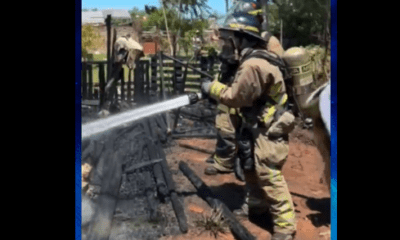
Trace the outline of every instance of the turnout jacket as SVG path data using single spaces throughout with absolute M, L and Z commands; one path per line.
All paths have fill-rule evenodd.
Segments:
M 274 115 L 277 110 L 286 103 L 287 99 L 286 89 L 281 71 L 277 66 L 273 65 L 265 59 L 257 58 L 251 58 L 242 62 L 240 65 L 232 83 L 230 86 L 223 84 L 217 81 L 213 81 L 210 91 L 210 96 L 221 103 L 231 108 L 237 108 L 242 114 L 244 109 L 255 108 L 257 104 L 260 104 L 260 99 L 264 99 L 263 104 L 260 111 L 257 112 L 257 119 L 265 124 L 265 127 L 269 127 L 274 119 Z M 248 51 L 252 49 L 243 49 L 241 56 L 241 62 Z M 261 49 L 259 51 L 267 51 Z

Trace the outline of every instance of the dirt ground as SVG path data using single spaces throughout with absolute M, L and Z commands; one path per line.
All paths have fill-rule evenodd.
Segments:
M 322 158 L 312 140 L 312 133 L 304 129 L 296 128 L 290 135 L 290 149 L 287 161 L 283 168 L 283 174 L 288 184 L 294 202 L 297 222 L 297 232 L 294 240 L 304 240 L 317 239 L 326 240 L 330 239 L 330 192 L 322 177 L 323 169 Z M 217 238 L 204 228 L 197 226 L 196 221 L 211 215 L 212 210 L 207 203 L 198 196 L 194 187 L 186 177 L 179 169 L 178 165 L 180 161 L 186 162 L 191 169 L 213 190 L 214 194 L 232 210 L 240 208 L 244 200 L 244 183 L 237 180 L 233 173 L 213 176 L 208 176 L 203 173 L 206 166 L 206 160 L 211 154 L 179 146 L 180 142 L 213 151 L 215 149 L 216 139 L 182 139 L 177 141 L 177 145 L 165 150 L 168 163 L 176 185 L 176 191 L 183 197 L 189 228 L 188 233 L 174 236 L 165 236 L 160 239 L 169 240 L 200 239 L 204 240 L 213 239 L 226 239 L 231 240 L 235 239 L 228 229 L 226 234 L 218 234 Z M 270 220 L 255 220 L 242 217 L 237 219 L 258 239 L 270 240 L 272 227 Z

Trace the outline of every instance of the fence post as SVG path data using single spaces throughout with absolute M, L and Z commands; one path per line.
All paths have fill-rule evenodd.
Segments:
M 150 93 L 150 97 L 155 100 L 154 98 L 156 97 L 158 88 L 157 79 L 157 55 L 153 55 L 151 58 L 151 82 Z
M 211 75 L 215 75 L 214 67 L 215 61 L 215 57 L 214 55 L 210 55 L 209 57 L 208 55 L 208 71 Z
M 184 83 L 183 79 L 182 68 L 181 64 L 178 63 L 174 61 L 174 76 L 173 80 L 174 80 L 173 84 L 174 88 L 174 95 L 177 94 L 182 94 L 184 91 Z
M 127 101 L 130 103 L 132 100 L 131 88 L 132 80 L 131 82 L 133 69 L 129 69 L 128 71 L 128 75 L 127 90 Z
M 166 100 L 165 91 L 164 73 L 163 66 L 163 53 L 161 50 L 158 54 L 160 70 L 160 98 L 164 100 Z
M 99 70 L 98 74 L 99 80 L 99 95 L 100 100 L 99 104 L 100 109 L 101 109 L 104 103 L 104 98 L 105 80 L 105 74 L 104 65 L 105 64 L 101 63 L 99 65 Z
M 86 62 L 82 62 L 82 78 L 81 82 L 82 90 L 82 99 L 86 99 L 87 91 L 87 81 L 86 83 L 87 77 L 87 66 Z
M 107 32 L 107 81 L 110 78 L 111 74 L 111 54 L 110 50 L 111 34 L 111 15 L 107 15 L 107 18 L 105 19 Z
M 135 65 L 136 65 L 135 69 L 134 70 L 134 97 L 135 101 L 137 104 L 141 104 L 144 103 L 143 95 L 144 85 L 143 76 L 143 72 L 142 65 L 140 61 L 137 61 Z
M 120 77 L 121 81 L 120 85 L 121 93 L 121 101 L 125 101 L 125 82 L 124 73 L 124 69 L 122 66 L 120 73 Z
M 200 65 L 201 71 L 206 72 L 207 72 L 208 65 L 208 61 L 206 57 L 205 56 L 201 56 L 200 59 Z M 201 75 L 200 79 L 201 81 L 202 82 L 203 82 L 208 78 L 206 77 Z
M 146 83 L 146 87 L 145 94 L 148 102 L 150 102 L 150 86 L 149 69 L 149 61 L 143 61 L 143 67 L 145 72 L 144 74 Z
M 89 76 L 88 81 L 88 92 L 87 99 L 92 100 L 93 98 L 93 78 L 92 65 L 90 64 L 88 64 L 88 78 Z

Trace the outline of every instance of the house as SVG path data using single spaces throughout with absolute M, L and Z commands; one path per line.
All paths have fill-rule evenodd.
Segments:
M 88 11 L 82 12 L 82 25 L 90 25 L 97 29 L 100 35 L 104 40 L 104 46 L 96 51 L 103 54 L 107 52 L 107 34 L 106 19 L 109 14 L 112 20 L 124 20 L 126 23 L 121 23 L 117 26 L 112 26 L 112 28 L 115 28 L 117 32 L 117 38 L 121 36 L 125 36 L 129 34 L 132 36 L 135 36 L 135 32 L 131 25 L 132 19 L 130 14 L 128 10 L 122 9 L 104 9 L 106 10 L 94 11 Z M 111 39 L 113 39 L 113 30 L 111 33 Z
M 89 24 L 96 26 L 103 25 L 105 25 L 105 21 L 107 17 L 107 15 L 111 15 L 111 18 L 114 19 L 124 20 L 131 21 L 131 16 L 128 10 L 122 9 L 105 9 L 107 10 L 93 11 L 88 11 L 82 12 L 82 25 Z

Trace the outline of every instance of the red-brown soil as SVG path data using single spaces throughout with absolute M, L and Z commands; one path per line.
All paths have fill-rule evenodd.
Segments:
M 322 158 L 312 140 L 312 132 L 297 128 L 290 135 L 290 149 L 287 161 L 283 168 L 283 173 L 291 192 L 295 207 L 297 223 L 297 232 L 294 240 L 304 240 L 317 239 L 326 240 L 330 239 L 330 193 L 329 188 L 323 181 L 323 165 Z M 200 219 L 204 216 L 210 216 L 212 210 L 208 204 L 198 196 L 194 187 L 178 168 L 179 161 L 184 161 L 213 191 L 229 208 L 234 209 L 239 208 L 244 198 L 244 183 L 237 180 L 233 173 L 213 176 L 204 175 L 206 165 L 205 161 L 211 154 L 178 146 L 177 145 L 166 150 L 167 160 L 176 185 L 176 191 L 183 196 L 189 228 L 188 233 L 175 236 L 164 236 L 162 240 L 211 239 L 216 239 L 211 233 L 195 225 L 195 221 Z M 242 217 L 237 219 L 258 239 L 269 240 L 271 235 L 271 224 L 259 222 Z M 210 150 L 215 150 L 216 140 L 204 139 L 182 139 L 176 141 Z M 235 239 L 229 231 L 225 234 L 219 234 L 217 239 L 225 239 L 231 240 Z

